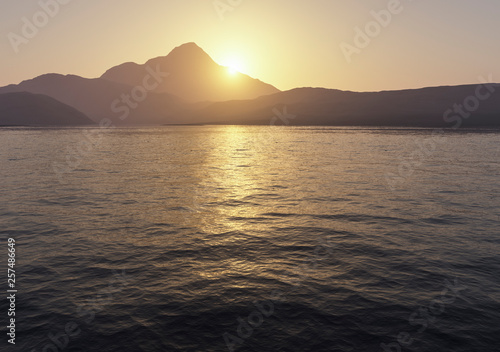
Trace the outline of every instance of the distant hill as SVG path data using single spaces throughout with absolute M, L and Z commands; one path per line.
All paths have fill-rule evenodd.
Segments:
M 184 106 L 184 101 L 172 95 L 147 92 L 146 96 L 139 95 L 140 100 L 134 100 L 132 93 L 133 87 L 103 79 L 88 79 L 73 75 L 47 74 L 25 81 L 17 85 L 11 85 L 0 88 L 0 93 L 17 92 L 29 92 L 37 94 L 44 94 L 73 107 L 89 116 L 93 121 L 98 122 L 105 118 L 110 118 L 116 125 L 141 125 L 171 123 L 180 122 L 175 119 L 176 112 Z M 124 96 L 128 97 L 129 103 L 123 101 Z
M 81 112 L 48 96 L 23 92 L 21 93 L 14 93 L 0 94 L 0 126 L 73 126 L 92 125 L 95 123 Z
M 73 75 L 47 74 L 13 85 L 0 88 L 0 93 L 27 92 L 46 95 L 80 110 L 96 122 L 109 117 L 115 125 L 152 125 L 188 123 L 186 109 L 192 109 L 190 103 L 196 106 L 205 106 L 211 101 L 234 99 L 252 99 L 262 95 L 280 92 L 276 88 L 242 74 L 230 76 L 224 67 L 218 65 L 200 48 L 192 43 L 175 48 L 168 56 L 153 59 L 142 65 L 130 63 L 112 68 L 100 78 L 88 79 Z
M 158 93 L 170 93 L 190 102 L 212 101 L 213 102 L 240 99 L 253 99 L 265 95 L 273 94 L 280 91 L 274 87 L 243 74 L 229 75 L 226 68 L 215 63 L 209 55 L 194 43 L 187 43 L 174 49 L 166 56 L 152 59 L 141 65 L 129 62 L 112 68 L 103 74 L 100 78 L 132 86 L 143 84 L 145 69 L 148 67 L 152 69 L 158 68 L 162 72 L 169 74 L 154 91 Z
M 318 125 L 357 126 L 386 126 L 455 127 L 460 119 L 460 126 L 500 126 L 500 84 L 487 85 L 495 92 L 491 96 L 483 101 L 476 98 L 479 103 L 476 109 L 470 113 L 464 108 L 464 116 L 471 115 L 466 118 L 453 112 L 455 104 L 463 105 L 466 100 L 475 96 L 477 85 L 472 85 L 437 87 L 409 90 L 374 92 L 363 93 L 320 88 L 299 88 L 251 100 L 221 102 L 191 110 L 186 119 L 200 123 L 235 124 Z M 487 87 L 483 85 L 481 95 L 489 93 Z M 284 112 L 296 116 L 288 118 L 281 116 Z M 474 102 L 473 97 L 468 103 Z
M 230 75 L 225 68 L 217 64 L 195 43 L 187 43 L 174 49 L 166 56 L 152 59 L 144 64 L 127 63 L 111 68 L 99 78 L 89 79 L 73 75 L 47 74 L 13 85 L 0 88 L 0 93 L 27 92 L 49 96 L 80 111 L 96 122 L 109 117 L 115 125 L 213 124 L 250 124 L 360 126 L 412 126 L 417 127 L 500 126 L 500 84 L 432 87 L 408 90 L 373 92 L 355 92 L 321 88 L 298 88 L 282 92 L 272 86 L 242 74 Z M 462 111 L 454 111 L 463 104 Z

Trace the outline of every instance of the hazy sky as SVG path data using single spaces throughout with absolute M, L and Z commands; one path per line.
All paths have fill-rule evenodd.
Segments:
M 128 61 L 143 63 L 150 58 L 168 54 L 174 47 L 186 42 L 196 42 L 218 63 L 239 66 L 241 71 L 284 90 L 296 87 L 314 86 L 361 91 L 410 88 L 427 86 L 477 83 L 477 77 L 492 74 L 494 81 L 500 82 L 500 1 L 495 0 L 318 0 L 111 0 L 0 0 L 0 85 L 15 83 L 49 72 L 97 77 L 110 67 Z M 53 17 L 40 14 L 41 4 L 55 1 L 69 2 L 56 8 L 49 6 Z M 23 17 L 39 24 L 38 32 L 29 31 L 29 25 L 23 24 Z M 372 23 L 375 19 L 372 10 L 380 13 L 379 20 L 383 25 Z

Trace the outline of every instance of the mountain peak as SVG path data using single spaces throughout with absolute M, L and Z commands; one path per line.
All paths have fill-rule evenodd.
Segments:
M 181 62 L 184 60 L 201 60 L 214 63 L 212 59 L 203 49 L 193 42 L 189 42 L 181 45 L 173 49 L 166 57 L 167 59 L 176 60 L 181 60 Z
M 200 47 L 195 42 L 189 42 L 176 47 L 166 56 L 157 57 L 149 60 L 143 65 L 128 63 L 113 67 L 104 73 L 100 78 L 131 86 L 142 85 L 150 70 L 155 70 L 159 72 L 168 73 L 168 77 L 157 84 L 154 92 L 173 94 L 189 102 L 210 101 L 219 101 L 252 99 L 259 96 L 272 94 L 279 91 L 274 87 L 252 78 L 243 74 L 233 77 L 229 76 L 226 68 L 219 65 Z
M 204 50 L 200 47 L 194 42 L 188 42 L 174 48 L 172 51 L 179 50 L 185 50 L 183 49 L 192 50 L 199 50 L 203 51 Z

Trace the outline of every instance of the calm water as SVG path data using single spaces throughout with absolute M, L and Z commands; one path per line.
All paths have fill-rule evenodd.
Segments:
M 17 332 L 15 348 L 2 346 L 2 351 L 231 351 L 331 351 L 340 352 L 385 351 L 500 351 L 500 159 L 500 134 L 486 131 L 449 132 L 437 137 L 429 130 L 381 129 L 194 126 L 141 129 L 0 129 L 0 212 L 3 273 L 5 269 L 8 236 L 17 242 Z M 2 345 L 6 346 L 5 324 L 8 301 L 1 299 Z M 7 287 L 5 274 L 0 279 L 1 290 Z

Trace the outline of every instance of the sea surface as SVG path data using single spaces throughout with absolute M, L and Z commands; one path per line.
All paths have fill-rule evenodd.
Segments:
M 0 128 L 0 290 L 7 296 L 7 238 L 16 240 L 16 346 L 7 343 L 8 299 L 0 300 L 0 351 L 44 352 L 63 351 L 134 352 L 146 351 L 365 352 L 446 352 L 500 352 L 500 132 L 487 130 L 439 131 L 424 129 L 302 127 L 175 126 L 154 128 L 81 128 L 66 129 Z

